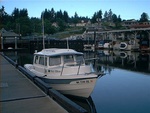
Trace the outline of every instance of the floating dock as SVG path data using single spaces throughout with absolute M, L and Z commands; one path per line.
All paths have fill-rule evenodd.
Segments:
M 25 76 L 22 73 L 15 69 L 15 67 L 14 67 L 0 55 L 0 78 L 1 76 L 0 83 L 0 92 L 1 96 L 0 103 L 0 108 L 2 112 L 3 113 L 49 113 L 53 111 L 55 113 L 67 113 L 67 111 L 58 104 L 41 90 L 34 84 Z
M 54 90 L 49 87 L 49 88 L 43 83 L 38 78 L 30 76 L 30 78 L 24 74 L 20 71 L 24 69 L 23 68 L 18 66 L 18 65 L 9 59 L 9 63 L 7 60 L 8 60 L 6 57 L 6 59 L 0 54 L 0 101 L 0 107 L 1 113 L 69 113 L 67 112 L 74 113 L 87 113 L 87 111 L 81 107 L 77 105 L 58 92 Z M 41 89 L 45 89 L 47 93 L 44 93 L 46 92 L 41 90 Z M 40 88 L 37 86 L 41 86 Z M 57 104 L 60 103 L 62 104 Z M 33 81 L 34 79 L 34 83 Z

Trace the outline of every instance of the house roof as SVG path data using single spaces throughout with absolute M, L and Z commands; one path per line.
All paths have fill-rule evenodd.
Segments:
M 19 37 L 19 34 L 13 33 L 15 32 L 7 31 L 3 28 L 0 30 L 0 36 L 5 37 Z
M 137 25 L 131 25 L 130 28 L 149 28 L 150 26 L 150 25 L 139 24 Z

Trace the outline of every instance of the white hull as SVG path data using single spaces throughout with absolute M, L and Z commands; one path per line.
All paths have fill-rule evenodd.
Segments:
M 59 91 L 64 94 L 69 95 L 77 96 L 79 97 L 88 98 L 92 92 L 94 88 L 96 82 L 96 78 L 92 79 L 88 79 L 78 80 L 79 81 L 78 82 L 82 81 L 86 81 L 84 83 L 76 83 L 77 81 L 74 81 L 68 84 L 50 84 L 51 87 Z M 87 84 L 86 82 L 87 80 Z
M 33 65 L 32 64 L 28 64 L 26 65 L 25 66 L 26 70 L 30 73 L 32 73 L 39 77 L 45 82 L 47 83 L 53 88 L 64 94 L 69 95 L 81 97 L 86 98 L 88 98 L 92 92 L 96 83 L 96 81 L 98 77 L 97 75 L 93 74 L 92 73 L 88 75 L 82 74 L 76 75 L 60 76 L 50 75 L 44 76 L 44 73 L 40 73 L 36 71 L 33 69 Z

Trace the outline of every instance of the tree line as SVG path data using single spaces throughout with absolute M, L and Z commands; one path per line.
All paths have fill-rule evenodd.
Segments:
M 102 10 L 100 10 L 94 13 L 92 17 L 92 18 L 78 16 L 77 12 L 75 12 L 74 16 L 70 17 L 69 16 L 67 11 L 61 11 L 63 10 L 55 11 L 54 8 L 49 9 L 45 9 L 42 13 L 41 11 L 41 18 L 33 17 L 29 18 L 27 9 L 22 9 L 14 8 L 11 15 L 7 14 L 7 12 L 5 12 L 5 8 L 3 5 L 0 9 L 0 29 L 3 28 L 4 28 L 7 30 L 12 30 L 17 33 L 22 35 L 23 36 L 31 35 L 33 33 L 41 33 L 42 29 L 42 18 L 44 19 L 44 23 L 45 33 L 48 34 L 52 34 L 63 31 L 70 26 L 69 25 L 69 24 L 73 24 L 75 25 L 80 22 L 82 21 L 87 22 L 87 21 L 91 21 L 91 23 L 106 22 L 111 22 L 115 23 L 116 28 L 119 28 L 121 24 L 119 24 L 123 21 L 120 16 L 113 13 L 111 9 L 109 11 L 105 11 L 103 15 Z M 142 22 L 150 21 L 147 19 L 149 19 L 148 14 L 144 12 L 144 14 L 143 12 L 139 21 Z

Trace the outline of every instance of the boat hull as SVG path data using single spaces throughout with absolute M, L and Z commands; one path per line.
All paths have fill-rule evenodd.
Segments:
M 48 84 L 53 88 L 66 95 L 79 96 L 77 97 L 88 98 L 90 96 L 95 86 L 97 78 L 84 79 L 80 78 L 82 79 L 74 79 L 70 80 L 72 79 L 68 80 L 70 79 L 66 80 L 63 79 L 59 80 L 58 79 L 56 80 L 57 79 L 51 80 L 53 79 L 49 80 L 51 79 L 42 78 L 40 77 L 44 82 Z
M 35 71 L 33 65 L 26 65 L 25 67 L 28 72 L 31 73 L 35 74 L 38 77 L 46 83 L 50 85 L 53 88 L 64 94 L 69 95 L 81 97 L 86 98 L 88 98 L 92 92 L 96 83 L 96 81 L 98 77 L 98 75 L 91 73 L 87 74 L 71 75 L 61 75 L 63 76 L 47 75 L 41 74 Z

